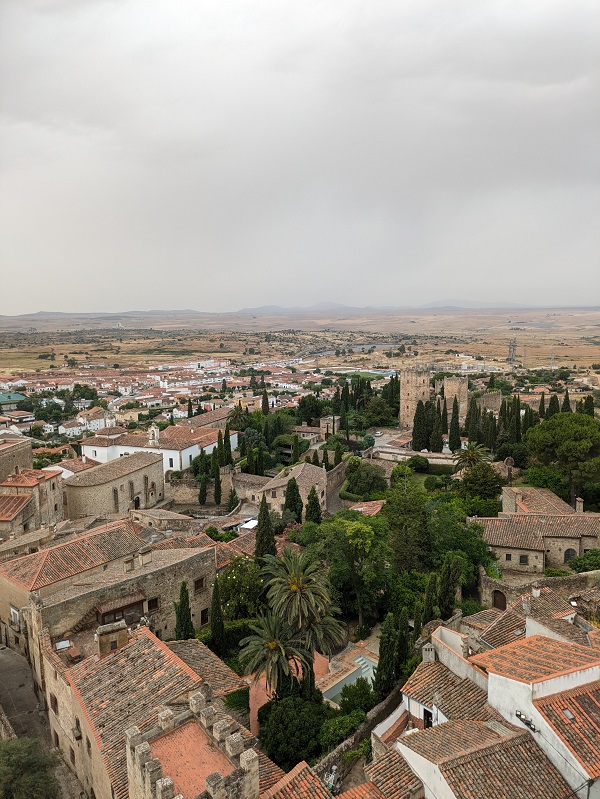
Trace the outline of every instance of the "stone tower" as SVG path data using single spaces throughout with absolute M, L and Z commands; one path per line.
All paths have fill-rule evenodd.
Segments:
M 430 369 L 423 367 L 415 367 L 400 371 L 400 407 L 399 416 L 400 428 L 404 430 L 412 429 L 417 404 L 420 399 L 425 403 L 430 397 Z
M 459 417 L 465 417 L 468 411 L 468 377 L 452 376 L 453 377 L 446 376 L 444 379 L 444 395 L 447 404 L 448 414 L 451 414 L 453 405 L 454 397 L 457 397 L 459 413 Z

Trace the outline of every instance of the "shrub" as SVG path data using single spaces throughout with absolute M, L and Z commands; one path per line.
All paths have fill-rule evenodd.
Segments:
M 458 603 L 458 605 L 462 612 L 464 616 L 468 616 L 473 615 L 485 609 L 480 603 L 473 599 L 465 599 Z
M 229 694 L 224 697 L 224 703 L 228 708 L 242 712 L 249 712 L 249 688 L 241 688 Z
M 363 640 L 369 637 L 371 633 L 371 628 L 368 624 L 364 624 L 359 626 L 355 629 L 354 634 L 355 640 L 360 641 L 358 640 Z
M 568 576 L 572 573 L 568 570 L 558 568 L 550 567 L 546 568 L 544 573 L 545 577 L 561 577 Z
M 582 572 L 600 569 L 600 549 L 591 549 L 582 556 L 576 557 L 569 561 L 569 565 L 571 569 L 579 573 Z
M 420 455 L 415 455 L 410 457 L 406 463 L 412 470 L 416 472 L 425 473 L 429 471 L 430 465 L 428 459 Z
M 321 728 L 328 714 L 328 709 L 325 705 L 306 701 L 299 697 L 292 696 L 271 703 L 268 713 L 262 714 L 267 716 L 266 720 L 261 721 L 260 740 L 265 753 L 284 770 L 288 771 L 300 761 L 313 759 L 319 755 L 321 747 L 320 736 Z
M 242 639 L 253 634 L 253 632 L 250 628 L 251 625 L 256 623 L 256 619 L 242 619 L 240 620 L 225 622 L 224 633 L 224 644 L 227 651 L 235 654 L 239 649 L 239 644 Z M 203 629 L 196 634 L 196 638 L 212 650 L 213 649 L 210 629 Z
M 339 744 L 350 736 L 360 725 L 366 718 L 366 713 L 358 708 L 347 715 L 339 715 L 333 718 L 326 720 L 322 725 L 319 736 L 319 740 L 324 753 L 332 750 Z
M 353 684 L 344 686 L 341 693 L 340 706 L 341 711 L 346 715 L 357 709 L 366 713 L 374 707 L 377 703 L 377 697 L 370 682 L 365 677 L 359 677 Z
M 440 485 L 438 478 L 432 475 L 428 475 L 424 481 L 424 488 L 428 491 L 432 492 L 438 489 Z

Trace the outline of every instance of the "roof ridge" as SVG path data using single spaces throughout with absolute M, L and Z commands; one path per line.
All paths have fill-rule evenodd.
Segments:
M 303 760 L 294 767 L 291 771 L 286 774 L 274 785 L 266 792 L 263 795 L 263 799 L 271 799 L 283 788 L 290 784 L 290 782 L 294 779 L 306 769 L 310 769 L 309 764 Z

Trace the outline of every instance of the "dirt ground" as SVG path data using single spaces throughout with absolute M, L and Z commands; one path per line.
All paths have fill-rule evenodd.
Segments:
M 0 703 L 18 737 L 25 736 L 38 739 L 46 751 L 52 750 L 47 713 L 39 708 L 38 701 L 33 689 L 33 680 L 29 666 L 25 658 L 4 646 L 0 646 Z M 82 786 L 62 761 L 54 772 L 61 787 L 62 799 L 79 799 L 84 796 Z

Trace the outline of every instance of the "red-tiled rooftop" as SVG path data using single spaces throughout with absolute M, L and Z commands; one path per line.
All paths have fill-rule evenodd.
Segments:
M 301 761 L 287 774 L 280 779 L 272 788 L 261 795 L 263 799 L 331 799 L 332 795 L 305 761 Z
M 176 794 L 181 794 L 184 799 L 192 799 L 205 790 L 206 779 L 212 772 L 218 772 L 224 777 L 233 772 L 235 767 L 222 751 L 215 746 L 200 725 L 195 721 L 191 721 L 162 735 L 151 742 L 152 757 L 161 761 L 163 776 L 169 776 L 173 780 Z
M 18 514 L 32 499 L 30 495 L 12 495 L 0 495 L 0 521 L 12 521 Z
M 529 683 L 541 681 L 563 674 L 574 672 L 596 665 L 600 666 L 600 653 L 596 650 L 573 643 L 559 641 L 539 635 L 535 635 L 528 638 L 510 643 L 493 650 L 470 657 L 470 662 L 488 672 L 496 673 L 515 680 Z
M 534 704 L 556 733 L 586 770 L 592 780 L 600 776 L 600 681 L 595 681 L 564 692 L 556 693 L 535 701 Z
M 374 501 L 359 502 L 351 505 L 349 509 L 362 513 L 365 516 L 371 517 L 379 513 L 385 504 L 386 500 L 372 500 Z

